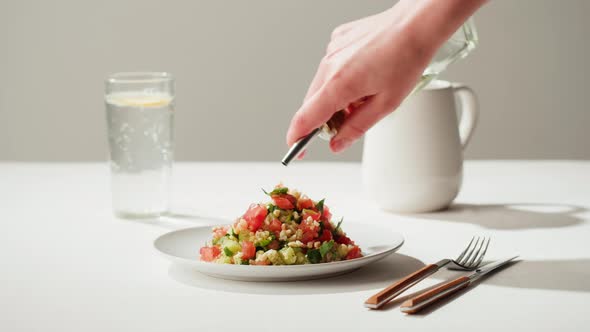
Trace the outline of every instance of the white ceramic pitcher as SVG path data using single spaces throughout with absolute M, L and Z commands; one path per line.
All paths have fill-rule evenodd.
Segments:
M 477 121 L 478 108 L 476 95 L 468 86 L 437 80 L 406 99 L 399 108 L 375 125 L 365 136 L 362 167 L 363 184 L 365 193 L 383 209 L 401 213 L 417 213 L 434 211 L 444 209 L 452 202 L 459 192 L 462 181 L 463 150 L 471 137 Z M 461 111 L 461 123 L 457 119 L 457 106 Z

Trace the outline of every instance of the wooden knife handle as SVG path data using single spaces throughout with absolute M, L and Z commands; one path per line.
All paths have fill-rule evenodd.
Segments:
M 463 276 L 443 284 L 406 301 L 400 306 L 400 310 L 405 313 L 412 314 L 416 313 L 427 306 L 436 301 L 452 294 L 468 286 L 471 280 L 467 277 Z
M 379 308 L 404 291 L 435 272 L 440 268 L 435 264 L 430 264 L 394 283 L 371 297 L 365 301 L 365 306 L 372 309 L 377 309 Z

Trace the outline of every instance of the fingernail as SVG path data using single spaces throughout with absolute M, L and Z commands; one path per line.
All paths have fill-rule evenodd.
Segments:
M 340 138 L 342 139 L 337 139 L 332 141 L 330 145 L 331 145 L 332 151 L 337 153 L 341 152 L 351 146 L 353 142 L 353 140 L 348 138 Z

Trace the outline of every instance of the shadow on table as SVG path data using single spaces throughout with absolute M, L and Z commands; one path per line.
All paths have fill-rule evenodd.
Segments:
M 419 313 L 415 317 L 425 316 L 445 306 L 450 305 L 456 300 L 460 300 L 461 296 L 472 296 L 472 294 L 467 295 L 471 290 L 475 290 L 478 286 L 489 285 L 530 289 L 538 289 L 583 292 L 590 292 L 590 259 L 576 259 L 574 260 L 551 260 L 531 261 L 523 260 L 517 261 L 488 276 L 481 279 L 469 287 L 436 302 Z M 434 275 L 435 279 L 442 280 L 435 285 L 402 296 L 385 305 L 381 310 L 391 310 L 398 309 L 403 302 L 424 292 L 440 285 L 449 280 L 458 277 L 461 273 L 444 269 Z
M 431 307 L 424 310 L 420 315 L 426 315 L 464 295 L 471 290 L 481 285 L 490 285 L 515 288 L 553 290 L 579 292 L 590 292 L 590 259 L 574 259 L 572 260 L 519 260 L 494 273 L 479 280 L 476 284 L 432 305 Z M 444 269 L 433 276 L 436 280 L 442 280 L 441 283 L 457 277 L 461 273 Z M 420 291 L 391 302 L 386 308 L 393 308 L 398 307 L 407 299 L 420 293 Z
M 571 205 L 557 204 L 515 204 L 453 204 L 449 209 L 437 212 L 411 215 L 412 217 L 424 219 L 432 219 L 473 224 L 492 229 L 520 229 L 543 228 L 555 228 L 573 226 L 585 221 L 574 214 L 588 211 L 585 208 Z
M 581 292 L 590 292 L 590 259 L 571 259 L 569 260 L 523 260 L 489 277 L 482 280 L 482 283 L 492 285 L 520 288 L 570 291 Z M 441 274 L 441 278 L 446 277 Z
M 412 257 L 395 253 L 386 258 L 355 271 L 347 274 L 329 278 L 313 280 L 292 282 L 249 282 L 218 279 L 204 275 L 194 270 L 174 263 L 169 270 L 169 275 L 175 280 L 188 286 L 220 291 L 255 294 L 281 295 L 288 294 L 327 294 L 351 292 L 383 288 L 400 278 L 423 267 L 424 263 Z M 360 298 L 360 302 L 365 300 Z

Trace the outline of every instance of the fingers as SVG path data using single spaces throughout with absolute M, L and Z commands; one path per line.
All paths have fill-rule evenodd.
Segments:
M 304 101 L 306 101 L 317 92 L 317 91 L 324 83 L 326 72 L 325 66 L 324 66 L 320 64 L 312 81 L 305 96 Z
M 297 157 L 298 160 L 302 160 L 305 156 L 306 154 L 306 150 L 303 150 Z
M 336 75 L 326 80 L 326 83 L 307 99 L 298 111 L 294 115 L 287 134 L 287 144 L 290 146 L 298 140 L 308 134 L 328 121 L 333 114 L 339 110 L 344 108 L 351 102 L 360 98 L 361 96 L 357 95 L 355 85 L 353 81 L 339 75 Z
M 340 128 L 336 136 L 333 137 L 330 143 L 330 147 L 333 152 L 337 153 L 341 152 L 349 147 L 362 136 L 376 123 L 388 114 L 394 110 L 383 94 L 379 94 L 370 98 L 356 108 L 352 112 Z

